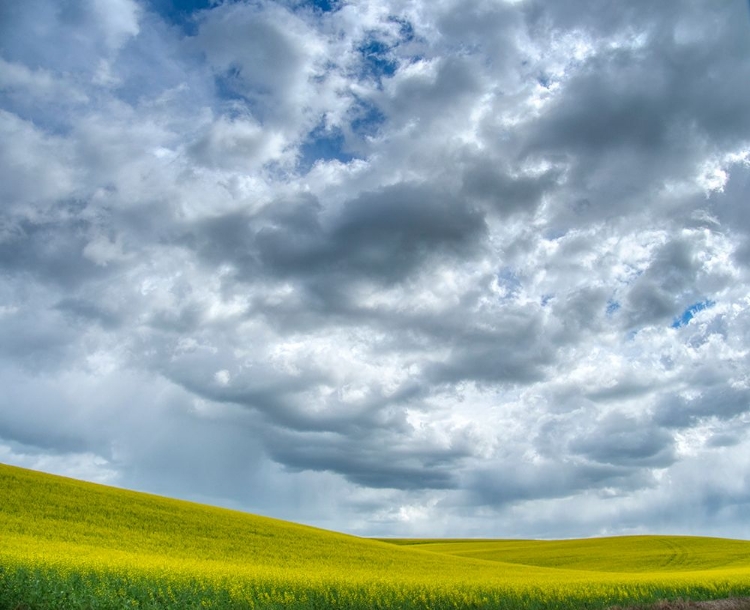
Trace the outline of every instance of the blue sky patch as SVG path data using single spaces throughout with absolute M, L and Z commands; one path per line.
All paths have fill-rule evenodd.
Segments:
M 317 9 L 323 12 L 330 12 L 334 11 L 337 7 L 338 2 L 335 0 L 312 0 L 311 4 Z
M 300 148 L 300 155 L 299 165 L 301 172 L 306 173 L 314 165 L 316 161 L 324 161 L 336 159 L 344 163 L 351 161 L 355 157 L 344 150 L 345 142 L 345 138 L 343 132 L 338 128 L 326 130 L 323 126 L 319 126 L 309 134 L 307 138 Z
M 620 303 L 616 301 L 609 301 L 607 304 L 606 310 L 606 314 L 609 316 L 613 315 L 616 311 L 618 311 L 621 307 Z
M 342 4 L 341 0 L 276 0 L 279 1 L 294 13 L 309 12 L 311 8 L 313 12 L 320 14 L 329 13 L 333 13 L 339 10 Z
M 383 78 L 392 76 L 396 71 L 398 67 L 398 63 L 390 56 L 390 47 L 381 41 L 373 38 L 368 40 L 358 48 L 362 58 L 364 75 L 374 78 L 379 81 Z
M 413 26 L 409 20 L 395 16 L 390 16 L 388 19 L 390 22 L 399 24 L 399 34 L 402 42 L 409 42 L 415 39 L 415 32 Z
M 716 303 L 710 300 L 704 300 L 706 301 L 697 302 L 687 307 L 679 317 L 675 318 L 671 326 L 673 328 L 679 328 L 687 325 L 696 313 L 711 307 Z
M 353 133 L 361 137 L 374 136 L 377 132 L 380 126 L 385 122 L 386 118 L 384 114 L 372 103 L 364 100 L 358 100 L 358 103 L 353 110 L 354 117 L 350 123 L 350 127 Z
M 180 27 L 186 34 L 191 36 L 197 34 L 197 24 L 192 16 L 195 12 L 210 8 L 212 4 L 211 0 L 151 0 L 150 4 L 153 10 L 169 23 Z

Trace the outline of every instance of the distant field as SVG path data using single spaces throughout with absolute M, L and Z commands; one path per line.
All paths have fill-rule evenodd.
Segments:
M 603 572 L 646 573 L 722 569 L 733 567 L 742 568 L 750 565 L 750 542 L 718 538 L 665 536 L 629 536 L 623 537 L 552 541 L 516 540 L 437 540 L 381 539 L 387 542 L 433 552 L 461 557 L 532 566 Z
M 636 537 L 549 542 L 508 540 L 466 541 L 368 540 L 252 515 L 101 486 L 0 465 L 0 610 L 56 608 L 427 608 L 436 610 L 452 608 L 599 608 L 677 598 L 706 599 L 750 595 L 750 542 L 702 538 L 666 537 Z

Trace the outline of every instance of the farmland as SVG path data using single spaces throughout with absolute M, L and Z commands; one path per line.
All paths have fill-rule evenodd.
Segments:
M 22 608 L 494 608 L 600 608 L 678 598 L 707 599 L 750 595 L 750 542 L 718 539 L 656 536 L 557 541 L 491 540 L 369 540 L 243 513 L 102 486 L 0 465 L 0 610 Z

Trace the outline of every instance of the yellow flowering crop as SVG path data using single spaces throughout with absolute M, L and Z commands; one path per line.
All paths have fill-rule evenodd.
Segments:
M 364 539 L 243 513 L 106 487 L 0 465 L 0 610 L 7 608 L 374 608 L 593 608 L 678 597 L 711 598 L 750 594 L 750 542 L 682 537 L 634 537 L 554 542 L 532 541 L 381 541 Z

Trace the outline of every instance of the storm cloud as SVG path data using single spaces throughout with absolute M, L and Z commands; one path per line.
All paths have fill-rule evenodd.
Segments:
M 750 211 L 750 12 L 744 0 L 601 3 L 594 0 L 305 2 L 301 1 L 33 0 L 0 8 L 0 461 L 212 503 L 365 535 L 553 537 L 660 532 L 748 537 L 750 497 Z

